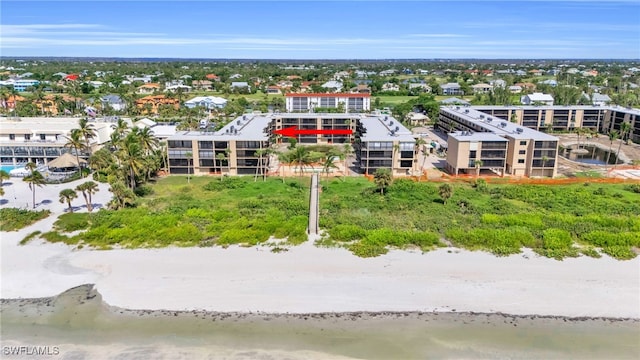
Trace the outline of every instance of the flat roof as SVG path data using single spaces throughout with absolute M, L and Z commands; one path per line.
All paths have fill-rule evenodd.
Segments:
M 456 115 L 463 119 L 479 126 L 489 132 L 502 136 L 507 136 L 516 139 L 530 139 L 544 141 L 558 141 L 556 137 L 504 120 L 484 113 L 471 107 L 463 106 L 440 107 L 442 112 L 443 110 Z
M 601 110 L 616 111 L 639 115 L 640 115 L 640 109 L 634 108 L 627 108 L 622 106 L 610 105 L 601 106 L 593 105 L 513 105 L 509 106 L 497 105 L 474 105 L 469 108 L 476 109 L 485 109 L 490 110 L 511 109 L 536 110 L 571 110 L 575 109 L 586 110 Z
M 367 130 L 361 137 L 361 141 L 369 142 L 376 141 L 390 141 L 411 142 L 415 142 L 415 139 L 412 133 L 397 120 L 393 117 L 388 115 L 364 115 L 360 120 L 361 125 Z
M 508 140 L 501 136 L 488 132 L 474 132 L 456 131 L 447 135 L 461 142 L 468 141 L 480 141 L 484 142 L 488 141 L 503 142 L 507 142 Z
M 170 140 L 202 140 L 225 141 L 235 140 L 242 141 L 267 141 L 269 137 L 269 133 L 265 131 L 272 119 L 271 114 L 246 114 L 236 118 L 221 129 L 217 131 L 186 131 L 178 132 L 174 135 L 169 137 Z
M 288 93 L 284 95 L 286 96 L 284 97 L 348 97 L 346 98 L 355 97 L 360 97 L 369 98 L 371 94 L 361 93 Z

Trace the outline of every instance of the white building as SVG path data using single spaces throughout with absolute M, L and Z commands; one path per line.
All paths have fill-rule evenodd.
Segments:
M 369 112 L 371 107 L 370 94 L 364 93 L 291 93 L 285 95 L 286 109 L 289 112 L 305 112 L 312 111 L 316 108 L 336 108 L 343 107 L 346 112 Z
M 552 106 L 554 102 L 554 98 L 550 94 L 538 93 L 531 93 L 533 94 L 528 94 L 521 97 L 521 103 L 525 105 L 532 105 L 537 104 L 548 105 Z
M 227 105 L 227 100 L 221 97 L 209 96 L 201 97 L 203 96 L 199 96 L 185 102 L 184 105 L 188 108 L 194 108 L 199 106 L 210 110 L 217 108 L 223 108 Z

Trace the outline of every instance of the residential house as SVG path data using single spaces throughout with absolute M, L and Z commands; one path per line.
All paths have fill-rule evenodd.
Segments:
M 219 97 L 211 96 L 201 97 L 203 96 L 199 96 L 185 102 L 184 105 L 188 108 L 203 107 L 210 110 L 218 108 L 223 108 L 227 105 L 227 100 L 223 98 Z
M 384 70 L 380 72 L 379 71 L 379 76 L 391 76 L 397 73 L 397 70 L 393 69 L 387 69 L 389 70 Z
M 540 82 L 538 83 L 548 85 L 552 87 L 556 87 L 558 84 L 556 80 L 552 79 L 548 79 Z
M 15 109 L 17 101 L 18 102 L 26 101 L 25 100 L 25 98 L 17 95 L 10 95 L 6 98 L 4 98 L 0 97 L 0 107 L 6 109 Z
M 178 99 L 173 98 L 169 98 L 164 95 L 150 95 L 137 100 L 136 101 L 136 106 L 140 109 L 143 114 L 158 114 L 159 108 L 164 105 L 165 106 L 171 106 L 175 109 L 178 109 L 180 105 Z
M 534 70 L 530 70 L 529 73 L 530 74 L 534 76 L 541 76 L 543 75 L 543 71 L 538 69 L 532 69 Z
M 343 86 L 342 82 L 333 80 L 329 81 L 328 81 L 321 85 L 321 87 L 325 88 L 326 90 L 335 92 L 339 92 L 342 90 Z
M 265 88 L 267 94 L 280 94 L 282 93 L 279 87 L 274 85 L 270 85 L 272 86 L 267 86 L 266 89 Z
M 521 87 L 523 91 L 533 91 L 536 89 L 536 85 L 532 83 L 528 82 L 522 82 L 520 83 L 513 84 Z
M 484 83 L 480 83 L 478 84 L 472 85 L 472 87 L 474 94 L 482 93 L 486 93 L 491 92 L 493 88 L 491 85 Z
M 389 91 L 393 92 L 395 91 L 399 91 L 400 89 L 399 85 L 392 83 L 386 82 L 388 83 L 384 83 L 381 88 L 381 91 Z
M 79 75 L 77 74 L 67 74 L 63 79 L 63 80 L 68 81 L 75 81 L 79 79 Z
M 419 89 L 424 92 L 429 93 L 432 91 L 432 88 L 427 84 L 423 82 L 418 82 L 420 83 L 410 83 L 409 82 L 408 87 L 410 90 L 415 89 Z
M 229 79 L 238 79 L 242 78 L 242 75 L 237 73 L 235 74 L 234 74 L 230 76 L 229 75 Z
M 207 80 L 216 81 L 220 81 L 219 75 L 218 77 L 216 74 L 208 74 L 205 76 Z
M 522 87 L 518 85 L 513 85 L 508 87 L 509 92 L 516 94 L 517 93 L 521 93 L 522 91 Z
M 195 80 L 193 81 L 192 82 L 192 87 L 195 89 L 200 90 L 209 91 L 213 90 L 212 81 L 206 80 Z
M 118 95 L 110 94 L 111 95 L 106 95 L 101 98 L 102 108 L 110 107 L 112 109 L 116 111 L 121 111 L 125 109 L 127 105 L 125 101 Z
M 94 88 L 99 88 L 105 84 L 104 82 L 100 81 L 89 81 L 88 84 Z
M 498 87 L 505 88 L 506 86 L 506 81 L 505 81 L 501 79 L 495 79 L 497 80 L 493 80 L 489 81 L 489 84 L 495 88 Z
M 26 79 L 19 79 L 17 80 L 10 80 L 5 82 L 1 85 L 5 85 L 12 86 L 16 92 L 24 92 L 28 89 L 32 87 L 34 87 L 40 84 L 40 81 L 36 80 Z
M 591 103 L 596 106 L 603 106 L 608 105 L 613 100 L 606 94 L 593 93 L 591 96 Z
M 454 97 L 451 97 L 440 101 L 441 104 L 446 105 L 469 105 L 470 103 L 462 99 Z
M 192 87 L 185 85 L 178 84 L 176 85 L 169 86 L 165 88 L 164 92 L 175 92 L 182 91 L 183 93 L 187 93 L 191 92 Z
M 352 93 L 364 93 L 369 94 L 371 93 L 371 89 L 365 84 L 360 84 L 355 87 L 351 88 L 350 91 Z
M 246 82 L 232 82 L 230 86 L 231 89 L 249 89 L 250 91 L 250 87 L 248 83 Z
M 334 80 L 339 80 L 343 78 L 347 78 L 351 76 L 350 75 L 348 71 L 342 71 L 335 73 L 333 77 Z
M 136 92 L 139 94 L 151 94 L 155 92 L 160 91 L 160 84 L 156 83 L 148 83 L 138 87 Z
M 553 105 L 554 99 L 550 94 L 538 93 L 531 93 L 533 94 L 528 94 L 521 97 L 521 103 L 525 105 Z
M 447 83 L 445 84 L 441 84 L 440 86 L 443 95 L 464 95 L 464 91 L 462 90 L 460 85 L 457 83 Z

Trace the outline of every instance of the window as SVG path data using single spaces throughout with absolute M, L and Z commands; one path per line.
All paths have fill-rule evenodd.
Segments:
M 9 134 L 9 139 L 11 140 L 15 140 L 15 134 Z
M 527 142 L 525 141 L 520 141 L 519 145 L 520 144 L 522 146 L 526 146 L 527 144 Z
M 469 156 L 470 159 L 475 159 L 477 156 L 477 151 L 470 151 Z
M 519 155 L 523 155 L 526 154 L 526 150 L 519 150 Z
M 40 140 L 46 140 L 46 134 L 40 134 L 39 137 L 40 135 Z
M 524 164 L 525 163 L 525 159 L 518 159 L 518 164 Z
M 30 140 L 31 138 L 31 134 L 25 134 L 24 137 L 25 140 Z

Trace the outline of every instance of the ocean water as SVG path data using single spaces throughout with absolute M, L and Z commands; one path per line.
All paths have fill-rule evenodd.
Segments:
M 57 354 L 46 358 L 67 359 L 367 359 L 640 359 L 640 322 L 636 320 L 546 317 L 518 317 L 500 314 L 444 313 L 339 313 L 317 314 L 235 314 L 198 311 L 155 311 L 119 309 L 103 303 L 98 293 L 69 299 L 53 298 L 26 300 L 2 300 L 2 351 L 17 349 L 21 346 Z M 32 358 L 25 354 L 4 355 L 3 359 Z

